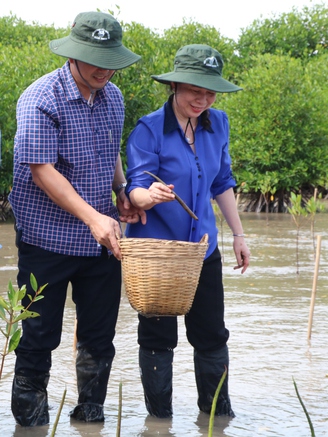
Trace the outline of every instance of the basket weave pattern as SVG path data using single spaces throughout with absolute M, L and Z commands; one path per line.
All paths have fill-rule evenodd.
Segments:
M 199 280 L 201 269 L 208 245 L 208 237 L 206 233 L 200 242 L 196 243 L 172 240 L 165 240 L 146 238 L 124 238 L 119 241 L 122 255 L 122 270 L 124 286 L 131 306 L 139 313 L 147 317 L 160 316 L 173 316 L 184 315 L 190 310 Z

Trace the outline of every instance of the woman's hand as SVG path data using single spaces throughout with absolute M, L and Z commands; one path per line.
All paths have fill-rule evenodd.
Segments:
M 165 202 L 169 202 L 175 199 L 175 195 L 172 192 L 174 185 L 170 184 L 171 185 L 162 185 L 164 184 L 157 182 L 155 182 L 149 187 L 148 191 L 150 199 L 153 204 L 159 204 Z
M 238 265 L 234 267 L 234 270 L 242 268 L 241 273 L 243 274 L 246 270 L 249 265 L 250 257 L 250 252 L 243 237 L 234 237 L 233 247 Z

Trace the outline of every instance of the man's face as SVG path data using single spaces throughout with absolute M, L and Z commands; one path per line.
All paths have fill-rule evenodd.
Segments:
M 115 70 L 108 70 L 93 66 L 89 64 L 85 63 L 81 61 L 76 61 L 70 58 L 70 67 L 72 75 L 77 85 L 83 96 L 87 98 L 90 94 L 90 90 L 86 82 L 87 82 L 92 89 L 98 90 L 102 89 L 115 73 Z

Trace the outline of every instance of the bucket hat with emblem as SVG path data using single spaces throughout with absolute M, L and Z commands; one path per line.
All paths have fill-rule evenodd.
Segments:
M 52 52 L 61 56 L 74 59 L 101 68 L 111 70 L 117 70 L 125 68 L 140 60 L 141 57 L 128 49 L 122 44 L 122 28 L 118 21 L 110 14 L 99 12 L 84 12 L 77 15 L 73 23 L 70 34 L 63 38 L 51 41 L 49 45 Z
M 182 47 L 177 51 L 174 62 L 174 71 L 159 75 L 151 75 L 153 79 L 161 83 L 168 84 L 172 82 L 177 83 L 184 83 L 207 89 L 213 91 L 223 93 L 235 92 L 243 89 L 228 81 L 222 77 L 223 61 L 221 54 L 216 50 L 207 45 L 197 44 L 193 44 Z

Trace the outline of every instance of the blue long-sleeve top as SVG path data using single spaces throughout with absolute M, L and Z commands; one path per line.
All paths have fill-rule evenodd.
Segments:
M 128 165 L 126 195 L 139 186 L 146 189 L 154 182 L 154 178 L 143 172 L 147 171 L 156 175 L 167 184 L 174 184 L 174 190 L 197 216 L 198 220 L 193 219 L 176 200 L 159 204 L 147 211 L 147 222 L 145 226 L 141 222 L 127 225 L 126 232 L 126 237 L 145 238 L 152 238 L 198 242 L 206 232 L 209 237 L 209 247 L 205 258 L 211 254 L 217 245 L 217 237 L 218 231 L 211 199 L 236 185 L 231 169 L 231 160 L 228 149 L 229 145 L 229 124 L 227 114 L 221 110 L 210 109 L 211 126 L 204 128 L 199 120 L 195 132 L 195 140 L 196 154 L 188 143 L 174 113 L 170 102 L 166 102 L 163 107 L 154 112 L 139 119 L 135 128 L 130 135 L 127 145 L 127 159 Z

